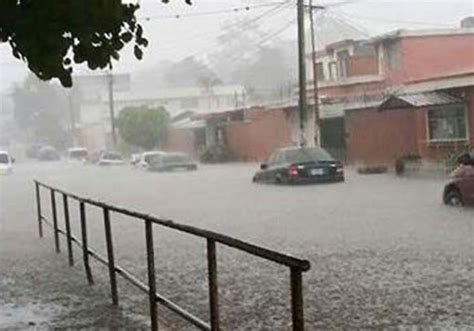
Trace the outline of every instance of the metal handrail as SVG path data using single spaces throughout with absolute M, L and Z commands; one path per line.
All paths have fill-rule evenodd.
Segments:
M 70 193 L 35 180 L 35 185 L 39 236 L 43 238 L 43 223 L 53 227 L 56 252 L 60 254 L 59 234 L 67 237 L 67 245 L 69 264 L 74 266 L 74 260 L 72 247 L 73 243 L 82 248 L 84 266 L 89 284 L 94 284 L 89 261 L 89 256 L 108 267 L 113 305 L 118 305 L 118 291 L 116 279 L 117 273 L 141 290 L 149 295 L 151 330 L 158 330 L 157 302 L 161 304 L 202 330 L 220 330 L 217 275 L 216 243 L 231 247 L 290 268 L 291 296 L 291 305 L 293 325 L 293 330 L 304 331 L 304 322 L 302 286 L 302 273 L 310 269 L 310 261 L 299 259 L 287 254 L 283 254 L 269 249 L 251 244 L 222 234 L 175 222 L 171 220 L 165 220 L 149 215 Z M 210 324 L 203 321 L 156 292 L 156 284 L 154 258 L 153 231 L 153 225 L 158 225 L 203 238 L 207 239 L 208 278 L 209 284 Z M 148 282 L 147 286 L 131 273 L 115 263 L 112 230 L 110 215 L 110 211 L 138 219 L 145 223 Z M 107 258 L 103 257 L 94 250 L 88 247 L 86 213 L 86 205 L 91 205 L 103 209 L 103 215 L 107 253 Z M 68 198 L 79 201 L 79 207 L 81 227 L 81 241 L 71 233 Z M 52 223 L 41 213 L 41 187 L 50 190 L 51 199 Z M 66 230 L 59 229 L 56 203 L 56 194 L 62 195 Z

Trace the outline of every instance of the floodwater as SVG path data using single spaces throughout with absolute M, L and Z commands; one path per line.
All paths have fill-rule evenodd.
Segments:
M 474 329 L 474 208 L 458 209 L 445 207 L 441 202 L 443 179 L 396 178 L 393 174 L 362 176 L 348 171 L 346 183 L 291 187 L 252 184 L 250 179 L 257 165 L 241 164 L 201 167 L 198 171 L 163 174 L 145 172 L 127 165 L 114 168 L 54 162 L 50 163 L 18 163 L 12 175 L 0 177 L 0 312 L 0 328 L 29 326 L 68 327 L 108 327 L 147 328 L 148 298 L 123 280 L 119 281 L 120 309 L 114 309 L 111 302 L 106 268 L 93 261 L 94 286 L 88 286 L 81 262 L 80 250 L 75 249 L 76 266 L 68 267 L 64 238 L 61 238 L 62 254 L 55 255 L 51 229 L 45 228 L 45 239 L 38 239 L 32 178 L 75 193 L 188 224 L 213 230 L 309 260 L 313 268 L 304 274 L 305 319 L 307 330 L 350 329 L 394 329 L 400 327 Z M 291 320 L 289 306 L 289 273 L 286 268 L 218 245 L 219 294 L 223 328 L 229 330 L 288 330 Z M 155 228 L 157 287 L 159 292 L 203 319 L 208 320 L 206 245 L 204 240 L 170 230 Z M 117 264 L 131 270 L 146 283 L 144 227 L 140 221 L 111 213 Z M 105 254 L 102 211 L 90 206 L 87 210 L 91 246 Z M 193 330 L 161 306 L 159 310 L 162 321 L 170 329 Z M 69 202 L 73 232 L 79 234 L 77 202 Z M 49 195 L 43 190 L 43 214 L 51 216 Z M 62 197 L 57 196 L 59 223 L 64 228 Z

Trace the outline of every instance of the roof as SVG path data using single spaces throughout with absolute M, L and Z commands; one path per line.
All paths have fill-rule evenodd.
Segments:
M 429 106 L 433 106 L 463 103 L 464 100 L 446 93 L 440 92 L 428 92 L 424 93 L 418 93 L 397 95 L 393 95 L 389 97 L 380 105 L 379 109 L 383 110 L 399 108 L 420 107 Z
M 378 42 L 386 40 L 402 38 L 413 37 L 443 36 L 456 35 L 465 35 L 474 34 L 474 28 L 455 28 L 453 29 L 442 29 L 420 30 L 410 30 L 400 29 L 371 38 L 369 41 L 374 42 Z
M 172 123 L 172 127 L 176 129 L 192 129 L 203 128 L 207 125 L 206 124 L 204 120 L 194 120 L 190 118 L 185 118 L 185 119 Z
M 245 89 L 242 85 L 222 85 L 220 86 L 215 86 L 207 90 L 202 87 L 168 88 L 170 89 L 156 88 L 151 88 L 135 89 L 128 91 L 120 92 L 116 93 L 115 98 L 118 101 L 147 100 L 174 99 L 208 96 L 223 96 L 234 95 L 235 93 L 242 94 Z

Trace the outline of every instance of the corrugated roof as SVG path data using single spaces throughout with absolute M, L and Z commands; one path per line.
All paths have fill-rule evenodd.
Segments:
M 389 97 L 380 105 L 379 109 L 385 110 L 389 109 L 393 109 L 411 107 L 417 107 L 434 106 L 451 104 L 455 104 L 464 102 L 464 100 L 446 93 L 440 92 L 426 92 L 424 93 L 415 93 L 409 94 L 393 95 Z
M 439 92 L 425 92 L 427 93 L 406 94 L 397 96 L 395 97 L 406 102 L 413 106 L 417 107 L 437 105 L 460 103 L 464 100 L 445 93 Z

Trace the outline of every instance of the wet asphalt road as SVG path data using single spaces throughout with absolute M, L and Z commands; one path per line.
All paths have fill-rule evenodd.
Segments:
M 107 270 L 95 262 L 92 266 L 96 284 L 88 287 L 80 260 L 79 250 L 75 250 L 77 265 L 68 268 L 64 239 L 62 243 L 63 253 L 56 257 L 50 229 L 46 229 L 46 239 L 38 240 L 32 180 L 36 178 L 76 193 L 189 224 L 220 232 L 310 260 L 312 267 L 304 276 L 306 325 L 308 330 L 348 329 L 388 329 L 400 327 L 474 329 L 474 209 L 459 210 L 443 206 L 440 198 L 443 181 L 435 179 L 397 178 L 393 175 L 361 176 L 349 171 L 346 183 L 310 186 L 290 187 L 251 184 L 251 177 L 256 165 L 205 166 L 193 173 L 150 174 L 127 166 L 111 168 L 62 163 L 17 163 L 14 175 L 0 177 L 0 328 L 68 327 L 75 328 L 107 327 L 142 328 L 147 326 L 147 298 L 124 282 L 119 280 L 120 309 L 112 309 L 107 279 Z M 226 330 L 288 330 L 290 321 L 289 302 L 289 272 L 283 267 L 219 246 L 218 260 L 222 322 Z M 206 320 L 208 316 L 205 241 L 170 231 L 155 229 L 157 284 L 159 292 Z M 142 280 L 146 280 L 144 229 L 138 222 L 111 214 L 117 263 L 132 270 Z M 101 252 L 105 252 L 101 211 L 90 207 L 88 211 L 91 245 Z M 159 313 L 169 329 L 192 330 L 161 307 Z M 73 231 L 79 233 L 77 204 L 71 203 Z M 49 197 L 44 194 L 44 214 L 50 216 Z M 63 227 L 62 207 L 58 196 L 59 221 Z

